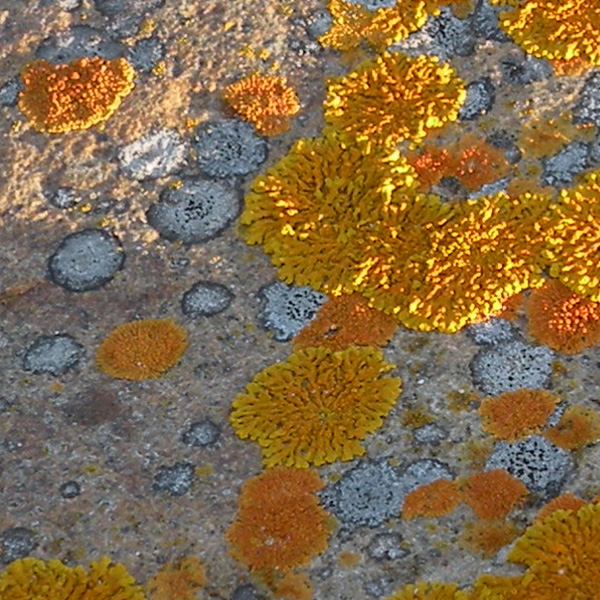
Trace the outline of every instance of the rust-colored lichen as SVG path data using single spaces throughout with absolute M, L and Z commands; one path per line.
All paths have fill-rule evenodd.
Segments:
M 454 481 L 439 479 L 429 484 L 423 485 L 414 490 L 407 495 L 404 501 L 402 512 L 402 519 L 409 520 L 419 517 L 427 517 L 431 518 L 438 517 L 448 514 L 454 510 L 462 500 L 462 493 Z
M 169 319 L 148 319 L 125 323 L 115 327 L 100 345 L 96 352 L 95 359 L 97 368 L 107 374 L 118 379 L 141 380 L 156 378 L 171 368 L 179 361 L 187 346 L 187 336 L 185 331 Z
M 319 37 L 319 42 L 324 46 L 328 46 L 338 50 L 347 51 L 357 47 L 364 40 L 378 49 L 382 50 L 391 44 L 396 43 L 421 27 L 427 19 L 426 5 L 424 0 L 398 0 L 396 6 L 372 11 L 358 4 L 342 0 L 329 0 L 328 8 L 332 16 L 332 25 L 326 33 Z
M 514 9 L 500 14 L 500 25 L 525 51 L 539 58 L 558 59 L 568 60 L 577 57 L 581 57 L 596 65 L 600 64 L 600 49 L 596 41 L 600 35 L 600 6 L 597 2 L 586 0 L 527 0 L 518 4 Z M 508 4 L 504 0 L 501 4 Z
M 305 573 L 286 572 L 282 577 L 276 578 L 273 582 L 268 584 L 275 598 L 279 598 L 285 600 L 311 600 L 313 596 L 312 589 L 312 585 Z
M 544 390 L 520 389 L 510 392 L 506 392 L 498 396 L 483 399 L 479 407 L 479 414 L 482 420 L 482 429 L 498 438 L 512 442 L 518 439 L 539 431 L 554 410 L 559 400 L 557 396 Z
M 265 466 L 281 465 L 303 467 L 313 464 L 318 466 L 338 460 L 349 460 L 366 452 L 360 440 L 381 426 L 384 418 L 395 404 L 401 389 L 401 379 L 381 376 L 393 368 L 383 357 L 381 351 L 366 347 L 351 347 L 337 353 L 326 348 L 308 348 L 292 354 L 286 362 L 272 365 L 257 374 L 243 393 L 234 398 L 231 423 L 239 438 L 255 440 L 260 444 Z
M 453 159 L 448 148 L 438 146 L 434 144 L 427 144 L 418 150 L 413 150 L 407 154 L 407 159 L 409 163 L 415 170 L 419 183 L 419 191 L 426 192 L 439 183 L 443 177 L 448 176 L 452 169 Z
M 150 600 L 197 600 L 197 591 L 205 585 L 206 581 L 206 577 L 205 570 L 200 560 L 194 556 L 190 556 L 181 559 L 173 563 L 169 563 L 162 567 L 159 572 L 154 575 L 147 584 Z
M 313 346 L 325 347 L 334 350 L 341 350 L 351 345 L 366 346 L 383 346 L 388 343 L 398 326 L 397 322 L 391 317 L 375 309 L 369 307 L 367 299 L 359 294 L 355 293 L 350 295 L 344 294 L 330 298 L 318 311 L 315 318 L 301 330 L 293 340 L 293 345 L 295 350 Z
M 600 302 L 600 201 L 600 172 L 596 171 L 585 176 L 581 184 L 571 188 L 561 190 L 560 201 L 551 206 L 552 224 L 547 233 L 547 243 L 544 255 L 551 277 L 557 278 L 565 285 L 577 294 L 587 297 L 596 302 Z
M 415 584 L 409 584 L 398 590 L 391 596 L 387 597 L 386 600 L 467 600 L 469 597 L 466 591 L 459 590 L 458 584 L 452 583 L 442 583 L 418 582 Z
M 19 107 L 37 131 L 49 133 L 61 133 L 76 130 L 86 129 L 108 119 L 117 109 L 123 100 L 134 88 L 134 70 L 124 58 L 109 60 L 98 57 L 85 57 L 68 64 L 54 65 L 44 60 L 36 60 L 23 68 L 21 75 L 24 87 L 19 96 Z
M 544 432 L 545 437 L 558 446 L 564 449 L 571 450 L 577 450 L 589 444 L 594 443 L 600 440 L 600 414 L 592 408 L 581 405 L 574 405 L 567 408 L 557 424 L 553 427 Z
M 600 303 L 584 298 L 573 292 L 557 280 L 549 280 L 542 287 L 533 291 L 527 305 L 528 327 L 529 332 L 537 341 L 566 354 L 575 354 L 600 342 Z
M 253 124 L 258 132 L 266 136 L 274 136 L 289 130 L 291 117 L 300 111 L 300 105 L 294 88 L 288 85 L 286 79 L 282 77 L 254 73 L 227 86 L 222 97 L 237 115 Z
M 544 520 L 558 510 L 572 511 L 576 512 L 587 503 L 585 501 L 569 492 L 556 497 L 544 504 L 535 517 L 535 522 L 539 522 Z
M 330 532 L 328 513 L 320 506 L 316 493 L 325 485 L 314 470 L 276 467 L 246 481 L 241 490 L 236 518 L 227 531 L 230 553 L 234 558 L 254 571 L 283 572 L 309 564 L 312 558 L 325 550 Z
M 0 575 L 0 600 L 116 600 L 145 600 L 142 588 L 136 584 L 134 579 L 121 564 L 113 563 L 106 557 L 91 563 L 87 572 L 82 566 L 68 567 L 58 560 L 44 561 L 28 557 L 12 562 Z
M 514 507 L 523 504 L 528 494 L 525 484 L 511 475 L 504 469 L 488 471 L 479 472 L 470 476 L 465 482 L 462 489 L 464 501 L 475 513 L 479 519 L 488 520 L 504 519 Z
M 429 132 L 457 119 L 459 109 L 466 95 L 466 86 L 451 66 L 440 62 L 437 58 L 422 55 L 414 58 L 398 53 L 382 53 L 374 59 L 365 61 L 346 76 L 329 79 L 327 97 L 324 106 L 325 119 L 329 124 L 362 142 L 368 147 L 379 144 L 392 147 L 403 139 L 419 143 Z
M 490 558 L 496 554 L 500 549 L 509 544 L 519 535 L 520 531 L 516 524 L 510 521 L 500 520 L 479 520 L 471 523 L 467 523 L 461 537 L 461 541 L 462 545 L 474 553 L 482 555 L 485 558 Z

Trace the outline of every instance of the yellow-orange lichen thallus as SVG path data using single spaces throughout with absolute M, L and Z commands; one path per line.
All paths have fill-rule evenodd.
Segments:
M 19 108 L 37 131 L 48 133 L 61 133 L 89 128 L 108 119 L 119 107 L 123 98 L 133 91 L 135 72 L 132 66 L 123 58 L 109 60 L 98 57 L 85 57 L 66 64 L 55 65 L 43 60 L 38 60 L 26 65 L 20 74 L 24 87 L 19 97 Z

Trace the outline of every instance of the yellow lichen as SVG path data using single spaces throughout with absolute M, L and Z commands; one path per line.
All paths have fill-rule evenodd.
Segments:
M 24 68 L 21 75 L 24 87 L 19 96 L 19 108 L 27 117 L 36 130 L 48 133 L 61 133 L 76 130 L 86 129 L 106 120 L 117 110 L 122 100 L 133 90 L 135 71 L 124 58 L 109 60 L 98 57 L 85 57 L 68 64 L 54 65 L 44 60 L 33 61 Z
M 245 199 L 245 209 L 241 216 L 242 234 L 249 244 L 261 243 L 284 281 L 309 286 L 328 293 L 351 293 L 357 290 L 369 273 L 386 261 L 378 230 L 382 216 L 392 202 L 392 193 L 410 194 L 416 184 L 414 172 L 398 154 L 380 150 L 367 155 L 357 146 L 346 143 L 330 131 L 324 138 L 298 140 L 285 157 L 253 181 L 250 192 Z
M 571 290 L 596 302 L 600 301 L 600 172 L 596 171 L 587 175 L 581 184 L 574 187 L 562 190 L 559 202 L 549 207 L 553 217 L 553 223 L 547 234 L 547 243 L 544 255 L 551 277 L 557 278 Z
M 404 520 L 409 520 L 419 517 L 439 517 L 448 514 L 454 510 L 462 500 L 462 494 L 454 481 L 439 479 L 429 484 L 423 485 L 410 492 L 405 498 L 402 510 L 402 516 Z
M 332 24 L 328 31 L 319 38 L 319 42 L 324 46 L 328 46 L 338 50 L 346 51 L 355 48 L 364 40 L 380 50 L 407 37 L 411 33 L 419 29 L 425 22 L 427 18 L 427 12 L 424 0 L 398 0 L 395 6 L 390 8 L 383 8 L 371 11 L 361 5 L 343 0 L 329 0 L 328 8 L 332 16 Z
M 272 365 L 257 374 L 244 392 L 234 399 L 230 421 L 240 439 L 252 439 L 260 444 L 265 466 L 281 465 L 303 467 L 313 464 L 318 466 L 338 460 L 350 460 L 366 452 L 361 442 L 367 434 L 372 433 L 382 425 L 383 419 L 395 404 L 401 389 L 401 379 L 381 376 L 393 368 L 383 357 L 381 351 L 366 347 L 351 347 L 338 353 L 325 348 L 308 348 L 292 354 L 286 362 Z
M 287 85 L 286 79 L 282 77 L 254 73 L 227 86 L 223 94 L 224 99 L 237 115 L 253 124 L 258 132 L 266 136 L 274 136 L 289 130 L 291 117 L 300 111 L 300 105 L 294 88 Z
M 324 103 L 324 117 L 329 124 L 362 142 L 368 147 L 379 144 L 392 147 L 402 140 L 421 142 L 428 132 L 457 119 L 460 107 L 466 96 L 465 84 L 450 65 L 441 63 L 436 57 L 420 56 L 413 58 L 399 52 L 381 54 L 374 59 L 365 61 L 345 77 L 331 78 L 328 82 L 327 97 Z
M 206 576 L 204 568 L 201 562 L 197 557 L 190 556 L 181 559 L 173 563 L 169 563 L 162 567 L 158 573 L 147 583 L 147 588 L 150 594 L 150 600 L 197 600 L 197 591 L 205 585 L 206 581 Z
M 125 323 L 115 327 L 100 345 L 96 352 L 95 359 L 97 368 L 107 374 L 118 379 L 141 380 L 157 378 L 176 364 L 180 359 L 187 346 L 187 337 L 185 331 L 169 319 L 148 319 Z
M 570 491 L 553 499 L 547 503 L 540 509 L 535 517 L 536 522 L 542 521 L 558 510 L 573 511 L 577 511 L 586 504 L 581 498 L 574 496 Z
M 314 470 L 276 467 L 248 480 L 243 484 L 238 504 L 238 512 L 236 518 L 227 531 L 230 553 L 234 558 L 254 571 L 267 571 L 267 578 L 274 579 L 273 571 L 285 573 L 295 568 L 307 565 L 313 557 L 325 551 L 330 533 L 328 513 L 320 506 L 316 493 L 325 485 Z
M 398 326 L 396 321 L 392 317 L 368 306 L 368 301 L 362 295 L 356 294 L 344 294 L 330 298 L 318 311 L 315 318 L 299 332 L 293 340 L 293 346 L 295 350 L 313 346 L 327 347 L 333 350 L 341 350 L 351 345 L 368 346 L 384 346 L 391 338 Z
M 511 392 L 506 392 L 498 396 L 483 399 L 479 408 L 479 413 L 482 420 L 482 429 L 498 438 L 511 442 L 537 432 L 545 423 L 554 410 L 560 398 L 544 390 L 519 389 Z
M 458 585 L 454 583 L 439 583 L 419 582 L 415 584 L 409 584 L 398 590 L 391 596 L 387 597 L 386 600 L 467 600 L 469 597 L 466 591 L 459 590 Z
M 600 65 L 600 48 L 596 41 L 600 35 L 600 4 L 592 0 L 529 0 L 519 3 L 513 9 L 500 14 L 500 25 L 526 52 L 540 58 L 569 60 L 580 57 L 595 65 Z
M 87 572 L 82 566 L 68 567 L 58 560 L 44 561 L 28 557 L 14 561 L 0 574 L 0 600 L 116 600 L 144 600 L 144 594 L 133 578 L 121 564 L 111 562 L 109 558 L 103 557 L 98 561 L 91 563 Z
M 587 298 L 583 298 L 556 280 L 550 280 L 541 288 L 534 290 L 527 304 L 528 328 L 530 335 L 538 341 L 554 349 L 567 354 L 575 354 L 600 342 L 600 302 L 595 302 Z
M 504 469 L 485 471 L 473 474 L 466 481 L 462 489 L 464 502 L 471 508 L 479 519 L 494 520 L 505 518 L 514 507 L 523 504 L 528 494 L 525 484 L 511 475 Z
M 567 408 L 557 424 L 553 427 L 544 432 L 545 437 L 558 446 L 567 450 L 576 450 L 600 440 L 600 414 L 592 408 L 581 405 L 574 405 Z
M 432 223 L 421 208 L 418 214 L 425 223 L 409 226 L 410 220 L 404 217 L 401 229 L 396 232 L 400 241 L 409 236 L 428 236 L 417 244 L 394 241 L 395 258 L 386 274 L 387 278 L 374 287 L 369 279 L 361 293 L 370 298 L 375 307 L 392 314 L 406 327 L 428 331 L 435 329 L 450 333 L 455 332 L 470 323 L 480 321 L 500 310 L 507 299 L 525 289 L 542 285 L 542 252 L 545 241 L 544 229 L 549 198 L 527 194 L 519 198 L 511 198 L 501 193 L 494 196 L 453 204 L 448 218 L 441 223 Z

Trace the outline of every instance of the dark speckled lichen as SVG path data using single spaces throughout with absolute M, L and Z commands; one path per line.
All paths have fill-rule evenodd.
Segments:
M 37 547 L 38 543 L 36 534 L 31 530 L 24 527 L 16 526 L 4 530 L 0 535 L 0 562 L 7 564 L 19 559 L 27 556 Z

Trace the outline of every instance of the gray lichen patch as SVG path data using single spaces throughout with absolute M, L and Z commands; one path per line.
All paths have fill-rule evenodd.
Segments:
M 486 394 L 492 396 L 522 388 L 541 389 L 547 386 L 552 371 L 553 351 L 544 346 L 531 346 L 519 341 L 511 341 L 492 346 L 482 348 L 471 361 L 470 366 L 473 381 L 478 390 Z
M 203 420 L 192 423 L 186 431 L 182 435 L 182 442 L 187 445 L 195 447 L 213 446 L 218 440 L 221 434 L 221 427 L 209 419 L 205 419 Z
M 544 184 L 559 187 L 565 186 L 571 184 L 577 174 L 586 169 L 589 165 L 589 158 L 590 148 L 588 144 L 580 141 L 575 141 L 563 147 L 560 151 L 544 160 L 543 163 L 544 171 L 543 169 L 542 180 Z
M 187 316 L 191 318 L 197 318 L 205 316 L 211 316 L 220 313 L 229 307 L 235 295 L 225 286 L 216 282 L 206 281 L 199 281 L 190 288 L 182 297 L 181 306 L 182 312 Z
M 62 374 L 69 369 L 76 366 L 83 354 L 83 346 L 77 342 L 74 338 L 66 334 L 58 334 L 51 336 L 39 336 L 27 349 L 22 364 L 24 370 L 38 374 L 44 373 L 56 376 Z
M 83 292 L 96 289 L 108 283 L 122 267 L 125 256 L 118 238 L 102 229 L 86 229 L 66 236 L 48 262 L 50 277 L 53 282 L 72 292 Z
M 266 329 L 273 332 L 273 336 L 276 341 L 288 341 L 313 319 L 319 307 L 327 300 L 327 296 L 307 286 L 288 285 L 280 281 L 276 281 L 260 289 L 258 295 L 262 302 L 262 306 L 259 316 L 260 321 Z
M 141 39 L 130 49 L 128 56 L 128 60 L 136 70 L 144 73 L 148 73 L 164 59 L 166 52 L 166 46 L 157 36 Z
M 190 488 L 194 478 L 194 465 L 188 462 L 178 462 L 171 466 L 160 466 L 154 478 L 152 489 L 156 491 L 163 491 L 172 496 L 183 496 Z
M 557 447 L 545 438 L 538 435 L 532 435 L 525 439 L 510 444 L 503 441 L 497 443 L 492 454 L 486 464 L 486 470 L 505 469 L 512 475 L 523 482 L 529 489 L 546 497 L 552 497 L 558 495 L 565 480 L 574 470 L 574 462 L 569 452 Z
M 220 120 L 204 123 L 197 128 L 195 138 L 195 147 L 197 154 L 197 161 L 200 168 L 204 173 L 212 177 L 223 178 L 246 175 L 256 170 L 267 159 L 267 146 L 265 141 L 254 133 L 254 129 L 251 124 L 234 119 L 220 119 Z
M 186 157 L 186 144 L 176 131 L 163 129 L 142 137 L 121 149 L 118 155 L 118 159 L 121 170 L 128 177 L 138 180 L 154 179 L 175 173 L 183 164 Z
M 18 526 L 5 529 L 0 535 L 0 562 L 7 564 L 13 561 L 27 556 L 37 547 L 38 543 L 36 534 L 31 530 L 25 527 Z
M 491 318 L 486 321 L 480 323 L 476 323 L 471 325 L 465 329 L 468 336 L 478 345 L 494 345 L 512 340 L 515 336 L 515 331 L 509 321 L 499 318 Z
M 208 180 L 186 180 L 179 189 L 166 188 L 161 194 L 159 202 L 151 206 L 147 213 L 147 222 L 165 238 L 172 241 L 180 241 L 190 244 L 204 242 L 218 235 L 237 217 L 241 208 L 240 198 L 236 190 L 223 184 Z
M 573 109 L 573 122 L 577 124 L 593 124 L 600 128 L 600 72 L 594 72 L 586 79 L 577 101 Z
M 494 105 L 496 93 L 494 85 L 489 77 L 484 77 L 478 80 L 473 81 L 467 85 L 465 101 L 460 109 L 459 114 L 460 119 L 465 121 L 474 120 L 490 111 Z

